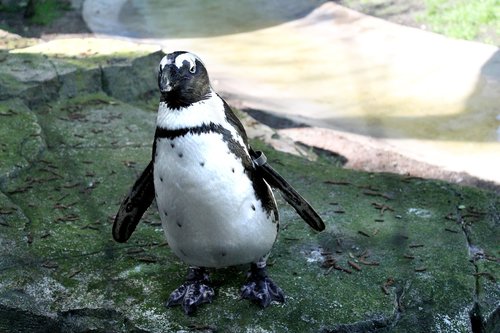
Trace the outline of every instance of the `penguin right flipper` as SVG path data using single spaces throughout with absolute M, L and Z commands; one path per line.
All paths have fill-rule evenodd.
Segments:
M 267 163 L 267 159 L 263 153 L 263 152 L 250 149 L 250 153 L 257 170 L 270 186 L 280 191 L 285 201 L 289 203 L 309 226 L 318 231 L 322 231 L 326 228 L 324 222 L 320 216 L 310 204 L 275 170 Z
M 134 184 L 129 193 L 122 202 L 115 218 L 112 231 L 113 237 L 117 242 L 126 242 L 130 237 L 145 212 L 151 204 L 155 196 L 153 169 L 154 164 L 152 160 Z

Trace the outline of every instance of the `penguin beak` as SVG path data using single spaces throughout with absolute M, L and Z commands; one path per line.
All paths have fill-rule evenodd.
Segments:
M 171 82 L 168 77 L 168 70 L 163 70 L 165 71 L 161 71 L 158 75 L 158 83 L 160 91 L 163 94 L 165 94 L 171 91 L 173 87 L 172 88 Z

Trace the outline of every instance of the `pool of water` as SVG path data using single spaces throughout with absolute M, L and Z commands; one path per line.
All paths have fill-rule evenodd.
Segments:
M 90 28 L 99 33 L 137 38 L 144 41 L 161 43 L 167 51 L 186 48 L 203 57 L 217 87 L 241 98 L 248 106 L 261 108 L 280 113 L 308 124 L 371 136 L 389 142 L 400 151 L 429 162 L 441 163 L 445 157 L 449 160 L 446 166 L 457 171 L 466 171 L 477 176 L 500 180 L 497 170 L 500 165 L 500 52 L 493 46 L 450 39 L 415 29 L 403 27 L 343 9 L 330 2 L 309 0 L 294 1 L 280 0 L 209 1 L 111 0 L 106 1 L 86 0 L 84 7 L 84 16 Z
M 105 32 L 110 32 L 123 36 L 141 38 L 184 38 L 217 36 L 257 30 L 276 25 L 305 16 L 326 0 L 240 0 L 236 1 L 220 0 L 194 0 L 184 1 L 162 0 L 114 0 L 112 1 L 87 1 L 85 8 L 90 14 L 97 13 L 96 17 L 103 13 L 111 14 L 112 19 L 107 22 L 102 22 L 102 27 L 96 29 Z M 114 28 L 119 25 L 119 29 Z

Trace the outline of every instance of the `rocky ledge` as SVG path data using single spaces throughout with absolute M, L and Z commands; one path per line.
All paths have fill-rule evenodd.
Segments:
M 121 200 L 150 157 L 157 99 L 155 69 L 162 53 L 130 50 L 110 54 L 88 53 L 69 56 L 50 54 L 0 51 L 0 253 L 0 331 L 53 332 L 468 332 L 500 332 L 499 238 L 500 200 L 494 193 L 435 180 L 407 177 L 384 173 L 367 173 L 343 169 L 341 159 L 320 152 L 315 161 L 275 150 L 257 137 L 251 143 L 265 151 L 270 161 L 317 209 L 326 221 L 327 229 L 321 233 L 312 232 L 284 201 L 278 198 L 282 220 L 281 234 L 269 260 L 271 275 L 287 294 L 286 303 L 263 310 L 239 298 L 239 287 L 245 279 L 245 267 L 215 270 L 212 275 L 216 290 L 216 300 L 188 318 L 178 308 L 168 309 L 163 305 L 170 292 L 183 281 L 186 266 L 173 255 L 164 240 L 157 213 L 153 207 L 149 210 L 130 241 L 125 244 L 114 243 L 111 236 L 111 223 Z M 248 128 L 256 125 L 246 116 Z

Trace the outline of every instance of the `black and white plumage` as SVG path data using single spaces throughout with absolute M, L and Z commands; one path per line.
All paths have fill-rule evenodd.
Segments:
M 179 51 L 166 55 L 160 62 L 158 80 L 161 96 L 157 119 L 157 127 L 154 140 L 152 161 L 134 185 L 128 197 L 124 200 L 116 217 L 113 229 L 113 237 L 122 243 L 128 239 L 145 211 L 155 197 L 168 243 L 173 252 L 182 260 L 190 266 L 187 281 L 172 293 L 167 305 L 181 304 L 187 314 L 192 313 L 200 303 L 211 302 L 214 292 L 210 286 L 206 268 L 228 266 L 252 263 L 247 283 L 242 288 L 242 296 L 258 303 L 265 308 L 273 300 L 284 302 L 284 294 L 267 275 L 265 261 L 277 237 L 279 219 L 277 206 L 270 185 L 281 190 L 285 198 L 315 230 L 324 230 L 324 224 L 320 217 L 298 193 L 266 163 L 265 158 L 260 152 L 253 151 L 249 145 L 244 128 L 225 101 L 213 91 L 205 66 L 197 56 L 188 52 Z

